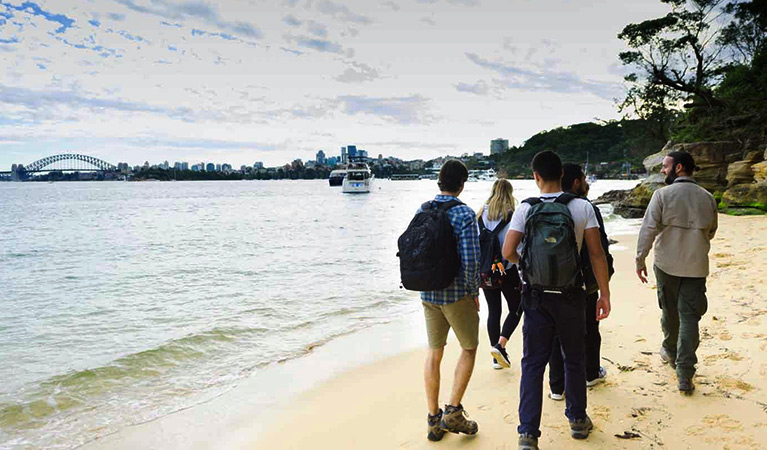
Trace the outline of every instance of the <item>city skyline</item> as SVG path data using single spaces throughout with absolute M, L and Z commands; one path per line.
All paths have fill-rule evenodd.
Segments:
M 298 0 L 272 1 L 253 6 L 234 1 L 220 2 L 125 0 L 94 2 L 69 2 L 0 0 L 0 153 L 0 167 L 29 163 L 40 157 L 61 153 L 84 153 L 112 161 L 155 159 L 196 161 L 205 158 L 228 161 L 235 167 L 258 160 L 273 166 L 292 158 L 310 159 L 319 149 L 335 154 L 338 142 L 355 141 L 374 151 L 404 159 L 486 151 L 488 141 L 502 135 L 513 146 L 543 130 L 590 120 L 619 118 L 613 100 L 623 95 L 622 68 L 616 56 L 623 48 L 616 35 L 625 24 L 665 11 L 663 5 L 655 2 L 435 0 L 406 0 L 379 2 L 306 1 Z

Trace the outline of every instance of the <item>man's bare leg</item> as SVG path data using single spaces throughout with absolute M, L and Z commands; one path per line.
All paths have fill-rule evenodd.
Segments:
M 456 366 L 453 386 L 451 394 L 450 403 L 451 406 L 457 406 L 460 404 L 472 374 L 475 363 L 476 349 L 469 350 L 463 349 Z
M 427 354 L 427 358 L 425 363 L 424 376 L 427 400 L 430 415 L 436 415 L 439 411 L 440 370 L 440 367 L 444 351 L 444 347 L 440 348 L 429 348 Z

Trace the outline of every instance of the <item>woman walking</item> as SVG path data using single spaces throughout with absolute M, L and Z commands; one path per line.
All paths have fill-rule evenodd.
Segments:
M 488 305 L 488 313 L 487 330 L 490 341 L 493 358 L 493 368 L 498 369 L 510 367 L 511 363 L 506 350 L 507 343 L 511 335 L 521 321 L 518 312 L 521 300 L 520 283 L 519 275 L 516 265 L 504 260 L 505 273 L 502 277 L 500 288 L 483 288 L 484 295 Z M 515 208 L 515 200 L 513 196 L 513 187 L 508 180 L 500 178 L 493 184 L 490 197 L 478 212 L 478 221 L 481 231 L 483 227 L 493 232 L 498 226 L 504 227 L 496 233 L 502 249 L 511 218 Z M 508 308 L 508 313 L 501 329 L 502 299 L 502 294 L 506 301 Z

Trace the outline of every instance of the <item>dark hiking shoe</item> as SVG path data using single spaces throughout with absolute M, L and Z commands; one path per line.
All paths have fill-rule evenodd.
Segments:
M 441 422 L 441 428 L 446 431 L 457 434 L 461 433 L 469 435 L 475 435 L 478 431 L 478 426 L 476 422 L 467 419 L 468 415 L 461 404 L 457 406 L 446 405 Z
M 661 347 L 660 352 L 660 356 L 663 362 L 670 365 L 671 367 L 675 369 L 676 367 L 675 361 L 676 357 L 672 355 L 663 347 Z
M 678 388 L 680 392 L 685 395 L 692 395 L 695 388 L 692 378 L 678 378 Z
M 585 418 L 572 421 L 570 421 L 571 436 L 576 439 L 585 439 L 589 436 L 590 432 L 593 428 L 593 424 L 591 420 L 587 415 Z
M 538 443 L 538 439 L 531 434 L 520 434 L 518 441 L 518 450 L 539 450 Z
M 441 428 L 440 424 L 444 412 L 440 409 L 437 414 L 433 415 L 427 415 L 428 431 L 427 438 L 431 441 L 440 441 L 446 432 Z
M 499 344 L 495 344 L 490 351 L 492 355 L 495 359 L 502 367 L 506 368 L 510 367 L 511 363 L 505 348 L 504 348 Z

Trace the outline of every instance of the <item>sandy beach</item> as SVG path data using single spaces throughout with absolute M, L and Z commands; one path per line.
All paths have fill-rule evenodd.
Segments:
M 674 370 L 661 363 L 658 353 L 661 341 L 660 316 L 653 279 L 644 286 L 635 277 L 633 259 L 636 236 L 612 236 L 620 242 L 615 247 L 616 273 L 611 282 L 613 313 L 601 324 L 603 364 L 609 373 L 606 382 L 589 390 L 588 409 L 596 427 L 588 441 L 571 440 L 563 403 L 545 399 L 540 448 L 591 448 L 754 449 L 767 447 L 767 333 L 767 283 L 762 282 L 767 266 L 767 217 L 733 217 L 720 215 L 720 228 L 710 251 L 711 271 L 707 284 L 709 308 L 702 321 L 696 393 L 690 398 L 678 394 Z M 516 449 L 521 325 L 512 337 L 508 347 L 513 364 L 510 370 L 492 370 L 487 335 L 482 331 L 477 362 L 463 405 L 481 429 L 475 437 L 448 435 L 439 443 L 427 442 L 425 430 L 426 406 L 422 383 L 423 348 L 383 359 L 341 374 L 297 396 L 258 427 L 263 431 L 238 443 L 237 447 L 258 449 L 339 448 L 453 448 Z M 442 402 L 447 399 L 458 347 L 451 334 L 442 368 Z M 631 439 L 618 438 L 626 433 L 637 436 Z

